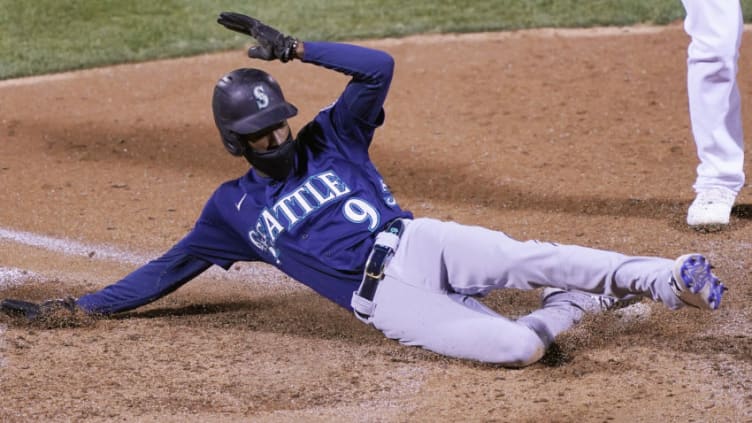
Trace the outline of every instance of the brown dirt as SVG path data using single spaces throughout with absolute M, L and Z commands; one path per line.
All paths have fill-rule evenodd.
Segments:
M 749 421 L 752 417 L 752 288 L 749 252 L 752 242 L 750 191 L 742 191 L 729 228 L 719 233 L 696 233 L 683 225 L 697 159 L 689 128 L 685 86 L 685 53 L 688 40 L 680 26 L 665 27 L 590 31 L 534 31 L 449 37 L 417 37 L 364 43 L 384 48 L 396 57 L 397 71 L 387 105 L 387 124 L 378 131 L 371 154 L 403 206 L 421 215 L 489 226 L 521 239 L 533 238 L 618 250 L 629 254 L 673 256 L 696 249 L 709 255 L 730 289 L 722 310 L 712 314 L 691 310 L 670 312 L 657 303 L 640 303 L 647 314 L 637 318 L 616 314 L 593 317 L 563 336 L 542 362 L 518 371 L 448 359 L 388 340 L 334 305 L 266 267 L 238 266 L 228 273 L 209 272 L 167 298 L 116 319 L 74 321 L 63 327 L 34 327 L 0 316 L 0 419 L 4 421 L 476 421 Z M 0 184 L 4 205 L 0 210 L 0 228 L 98 246 L 109 246 L 147 258 L 167 249 L 191 227 L 206 198 L 220 182 L 241 175 L 246 165 L 222 151 L 211 117 L 210 98 L 214 82 L 229 69 L 254 65 L 273 73 L 302 113 L 291 122 L 297 128 L 337 96 L 347 78 L 303 64 L 251 63 L 239 51 L 44 77 L 0 82 Z M 107 285 L 137 267 L 135 262 L 108 256 L 97 246 L 86 254 L 5 237 L 0 239 L 0 267 L 28 270 L 18 281 L 26 284 L 0 286 L 0 296 L 39 299 L 65 294 L 77 295 Z M 509 316 L 523 315 L 538 305 L 538 292 L 505 291 L 492 294 L 486 303 Z M 742 77 L 743 109 L 752 110 L 752 86 Z M 752 55 L 742 55 L 742 76 L 752 67 Z M 752 113 L 745 113 L 745 127 L 752 128 Z

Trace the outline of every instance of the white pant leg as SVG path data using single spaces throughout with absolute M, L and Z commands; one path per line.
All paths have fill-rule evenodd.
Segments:
M 415 286 L 387 275 L 381 282 L 374 297 L 374 310 L 369 321 L 387 337 L 406 345 L 423 347 L 428 350 L 451 357 L 501 364 L 510 367 L 521 367 L 538 361 L 544 354 L 547 346 L 535 331 L 526 326 L 497 314 L 472 298 L 463 295 L 430 290 Z
M 674 309 L 680 303 L 668 284 L 674 261 L 665 258 L 628 256 L 615 252 L 578 246 L 535 241 L 517 241 L 501 232 L 477 226 L 470 226 L 424 218 L 414 220 L 408 227 L 395 257 L 402 257 L 403 265 L 396 277 L 411 284 L 469 295 L 483 295 L 494 289 L 506 288 L 529 289 L 548 286 L 577 290 L 621 298 L 631 294 L 647 296 Z
M 539 360 L 554 337 L 580 320 L 582 311 L 568 304 L 554 303 L 516 322 L 499 315 L 465 294 L 486 293 L 492 289 L 505 288 L 530 289 L 541 286 L 556 286 L 600 293 L 644 294 L 660 300 L 666 294 L 678 302 L 667 283 L 673 261 L 659 258 L 631 258 L 615 253 L 578 247 L 533 242 L 521 243 L 497 231 L 428 219 L 417 219 L 408 224 L 397 251 L 385 270 L 385 278 L 380 284 L 373 301 L 374 309 L 369 321 L 389 338 L 450 356 L 514 366 L 526 365 Z
M 721 186 L 738 193 L 744 183 L 744 153 L 740 98 L 737 82 L 738 57 L 743 27 L 743 20 L 740 2 L 736 0 L 682 0 L 686 11 L 684 27 L 691 40 L 688 50 L 687 73 L 687 87 L 690 117 L 699 160 L 694 188 L 697 192 L 713 187 Z

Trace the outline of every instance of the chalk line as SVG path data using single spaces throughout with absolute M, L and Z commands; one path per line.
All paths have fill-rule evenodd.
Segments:
M 71 255 L 110 260 L 130 264 L 139 264 L 148 261 L 149 257 L 109 246 L 104 245 L 88 244 L 68 239 L 58 238 L 27 232 L 13 230 L 4 228 L 0 228 L 0 238 L 29 246 L 41 248 L 51 251 Z
M 112 261 L 123 264 L 136 265 L 143 265 L 162 254 L 157 253 L 149 254 L 130 251 L 108 245 L 86 243 L 64 238 L 59 238 L 28 232 L 14 230 L 7 228 L 0 228 L 0 241 L 4 240 L 66 255 L 84 257 L 92 260 L 105 261 Z M 286 275 L 271 266 L 260 263 L 246 263 L 235 266 L 230 272 L 213 265 L 205 274 L 216 279 L 242 281 L 267 284 L 283 282 L 290 280 Z M 0 287 L 21 283 L 29 279 L 40 280 L 40 277 L 26 270 L 11 268 L 0 267 Z M 292 286 L 303 288 L 297 284 Z
M 32 280 L 37 279 L 37 275 L 32 272 L 25 270 L 14 268 L 0 267 L 0 288 L 7 287 L 19 284 L 31 279 Z

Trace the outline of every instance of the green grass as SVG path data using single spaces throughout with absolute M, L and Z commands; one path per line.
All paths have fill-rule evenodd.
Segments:
M 420 33 L 468 32 L 505 30 L 538 27 L 583 27 L 607 25 L 629 25 L 637 23 L 664 24 L 683 17 L 684 12 L 679 0 L 299 0 L 222 1 L 193 0 L 0 0 L 0 79 L 92 67 L 110 64 L 198 54 L 205 52 L 239 48 L 250 43 L 250 39 L 225 29 L 215 22 L 218 12 L 226 10 L 252 15 L 288 33 L 304 39 L 333 40 L 391 37 Z

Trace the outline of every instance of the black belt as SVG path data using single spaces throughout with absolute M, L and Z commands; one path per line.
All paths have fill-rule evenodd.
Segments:
M 369 318 L 372 307 L 371 301 L 373 300 L 378 286 L 380 282 L 384 277 L 384 269 L 388 261 L 394 253 L 399 242 L 399 238 L 404 231 L 405 225 L 403 219 L 395 219 L 387 224 L 386 228 L 377 235 L 375 243 L 370 253 L 366 263 L 363 279 L 358 290 L 354 293 L 352 303 L 356 316 L 365 319 Z

